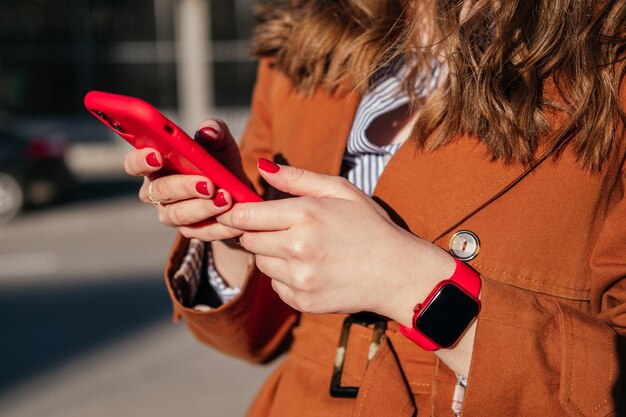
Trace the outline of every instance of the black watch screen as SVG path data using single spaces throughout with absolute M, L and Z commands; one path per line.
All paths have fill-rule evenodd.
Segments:
M 448 348 L 454 345 L 462 335 L 479 312 L 479 303 L 454 284 L 449 283 L 443 286 L 431 300 L 429 304 L 424 307 L 414 324 L 416 329 L 443 348 Z

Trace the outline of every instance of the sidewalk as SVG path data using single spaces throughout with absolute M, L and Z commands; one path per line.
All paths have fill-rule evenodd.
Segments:
M 180 416 L 191 417 L 232 417 L 243 416 L 262 382 L 273 367 L 255 367 L 222 355 L 199 344 L 182 325 L 173 325 L 168 321 L 146 329 L 119 343 L 73 362 L 67 366 L 0 395 L 0 414 L 4 417 L 84 417 L 139 416 L 162 417 Z

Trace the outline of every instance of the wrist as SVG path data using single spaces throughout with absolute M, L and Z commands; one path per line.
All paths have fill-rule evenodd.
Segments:
M 226 283 L 232 287 L 241 286 L 245 280 L 249 267 L 254 260 L 254 256 L 249 252 L 237 245 L 231 244 L 225 241 L 210 241 L 214 266 Z
M 385 306 L 382 310 L 382 314 L 399 323 L 408 327 L 412 326 L 413 310 L 417 302 L 425 300 L 432 291 L 441 281 L 449 278 L 455 272 L 456 262 L 452 256 L 437 246 L 411 235 L 411 242 L 402 253 L 403 264 L 399 271 L 397 284 L 391 290 L 393 296 L 384 298 Z

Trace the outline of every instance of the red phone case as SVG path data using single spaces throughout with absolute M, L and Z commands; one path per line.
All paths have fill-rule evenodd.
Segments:
M 169 120 L 150 104 L 138 98 L 97 91 L 91 91 L 84 97 L 84 103 L 86 107 L 95 117 L 114 131 L 133 146 L 138 149 L 149 147 L 156 149 L 162 154 L 166 166 L 182 174 L 199 175 L 206 176 L 220 188 L 227 190 L 236 202 L 252 202 L 263 201 L 258 195 L 215 159 L 181 129 Z

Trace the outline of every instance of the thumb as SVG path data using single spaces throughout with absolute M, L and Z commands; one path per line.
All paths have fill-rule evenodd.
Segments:
M 224 121 L 216 118 L 203 121 L 199 126 L 194 136 L 195 141 L 197 142 L 218 161 L 244 182 L 249 183 L 243 169 L 239 148 L 228 127 Z
M 279 165 L 264 158 L 259 158 L 258 163 L 259 174 L 271 185 L 279 190 L 295 196 L 328 197 L 349 199 L 354 200 L 357 195 L 355 187 L 342 177 L 325 175 L 306 170 L 285 165 Z

